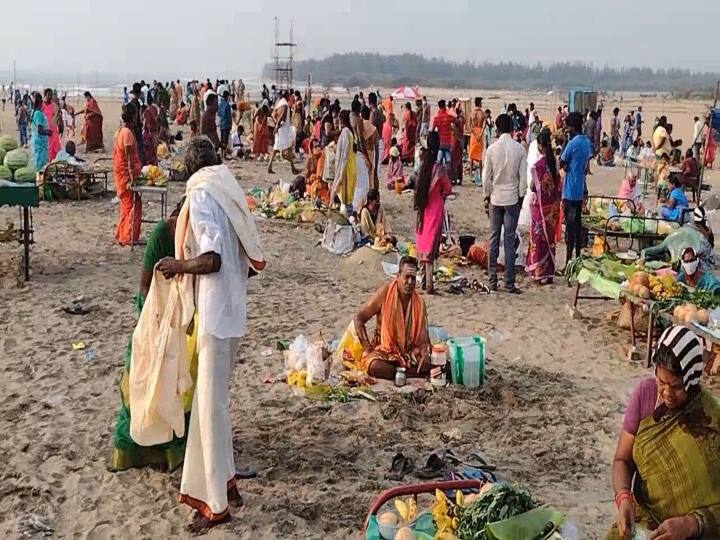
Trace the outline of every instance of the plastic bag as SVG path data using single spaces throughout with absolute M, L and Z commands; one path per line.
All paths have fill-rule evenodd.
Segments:
M 344 226 L 328 221 L 323 234 L 322 246 L 331 253 L 337 255 L 344 255 L 352 251 L 355 244 L 354 240 L 355 232 L 352 226 Z
M 328 366 L 324 359 L 325 342 L 321 341 L 317 341 L 307 346 L 306 354 L 305 354 L 307 365 L 307 376 L 306 381 L 307 385 L 317 384 L 323 382 L 327 379 L 328 371 Z
M 343 361 L 351 361 L 358 366 L 360 362 L 364 349 L 357 336 L 355 329 L 354 322 L 351 321 L 342 336 L 335 351 L 332 371 L 338 373 L 345 369 Z
M 307 363 L 306 354 L 308 349 L 309 343 L 307 339 L 304 335 L 298 335 L 295 339 L 286 352 L 285 350 L 285 369 L 286 373 L 293 371 L 300 371 L 305 369 Z

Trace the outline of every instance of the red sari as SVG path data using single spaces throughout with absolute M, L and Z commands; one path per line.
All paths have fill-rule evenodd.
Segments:
M 386 164 L 389 160 L 389 154 L 391 147 L 393 127 L 395 120 L 394 113 L 391 112 L 386 115 L 386 120 L 383 126 L 382 132 L 383 150 L 383 155 L 380 163 Z
M 416 141 L 417 123 L 415 112 L 406 109 L 403 115 L 403 119 L 405 132 L 402 147 L 401 156 L 402 162 L 414 163 Z
M 714 162 L 715 158 L 716 144 L 714 138 L 714 130 L 710 127 L 706 129 L 706 149 L 704 159 L 704 166 L 707 168 L 712 169 Z
M 267 121 L 267 117 L 261 118 L 259 114 L 255 119 L 253 131 L 253 139 L 252 154 L 255 156 L 268 155 L 269 137 Z
M 96 100 L 92 98 L 87 99 L 84 115 L 84 130 L 83 132 L 86 143 L 86 151 L 100 150 L 104 148 L 103 133 L 103 115 Z
M 547 280 L 553 278 L 555 271 L 555 251 L 557 239 L 557 233 L 561 227 L 561 214 L 562 182 L 557 173 L 554 179 L 547 166 L 546 157 L 541 157 L 531 169 L 533 190 L 534 196 L 530 206 L 531 218 L 529 232 L 529 242 L 526 260 L 526 271 L 532 280 Z
M 147 107 L 143 115 L 143 127 L 144 165 L 157 165 L 157 148 L 159 141 L 159 133 L 160 129 L 159 120 L 159 114 L 157 108 L 153 105 Z

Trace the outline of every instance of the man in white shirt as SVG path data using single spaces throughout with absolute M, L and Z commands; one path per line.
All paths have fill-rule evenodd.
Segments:
M 694 117 L 693 138 L 692 146 L 695 159 L 699 161 L 699 156 L 702 144 L 702 136 L 704 124 L 702 120 L 696 116 Z
M 527 187 L 526 154 L 522 146 L 512 139 L 513 121 L 507 114 L 500 114 L 495 121 L 500 138 L 489 147 L 486 153 L 482 175 L 485 206 L 490 218 L 490 234 L 488 259 L 490 288 L 497 291 L 497 263 L 501 231 L 504 237 L 505 264 L 504 269 L 504 285 L 507 292 L 518 295 L 521 291 L 515 285 L 516 231 L 521 207 Z
M 228 167 L 219 164 L 213 143 L 205 136 L 191 138 L 185 157 L 185 164 L 189 175 L 186 204 L 190 207 L 181 211 L 176 232 L 176 242 L 183 245 L 184 261 L 166 257 L 157 266 L 167 279 L 179 274 L 191 274 L 195 276 L 194 290 L 198 329 L 198 369 L 181 484 L 180 500 L 198 511 L 198 518 L 188 527 L 193 534 L 230 520 L 228 501 L 242 503 L 235 481 L 235 469 L 229 408 L 229 387 L 239 341 L 246 331 L 246 294 L 249 274 L 264 267 L 256 231 L 241 189 Z M 183 211 L 190 217 L 182 228 Z

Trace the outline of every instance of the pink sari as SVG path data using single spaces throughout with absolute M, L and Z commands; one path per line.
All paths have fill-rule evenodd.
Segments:
M 394 113 L 389 113 L 386 118 L 382 131 L 383 151 L 383 155 L 381 158 L 381 163 L 386 164 L 389 159 L 389 154 L 391 146 L 393 127 L 394 117 Z
M 423 213 L 422 226 L 416 225 L 416 247 L 422 261 L 433 261 L 440 241 L 444 219 L 444 200 L 453 190 L 444 164 L 435 164 L 433 170 L 433 177 L 429 189 L 427 203 Z
M 42 107 L 42 111 L 46 119 L 49 129 L 52 130 L 52 134 L 48 140 L 48 147 L 49 161 L 52 162 L 61 148 L 61 142 L 57 124 L 55 120 L 56 116 L 56 107 L 53 102 L 47 103 L 43 101 Z
M 546 159 L 542 156 L 531 169 L 535 197 L 530 206 L 531 219 L 528 251 L 526 261 L 526 271 L 533 280 L 553 279 L 555 270 L 555 253 L 557 233 L 560 227 L 562 185 L 558 174 L 554 179 L 546 164 Z

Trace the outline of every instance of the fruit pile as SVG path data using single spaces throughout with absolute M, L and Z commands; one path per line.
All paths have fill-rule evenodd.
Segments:
M 146 186 L 155 186 L 162 187 L 167 184 L 167 178 L 163 171 L 158 167 L 154 165 L 150 165 L 143 168 L 142 177 Z
M 683 287 L 671 276 L 667 276 L 657 277 L 652 274 L 649 278 L 649 285 L 652 293 L 652 297 L 657 300 L 661 300 L 675 298 L 682 295 L 684 291 Z

